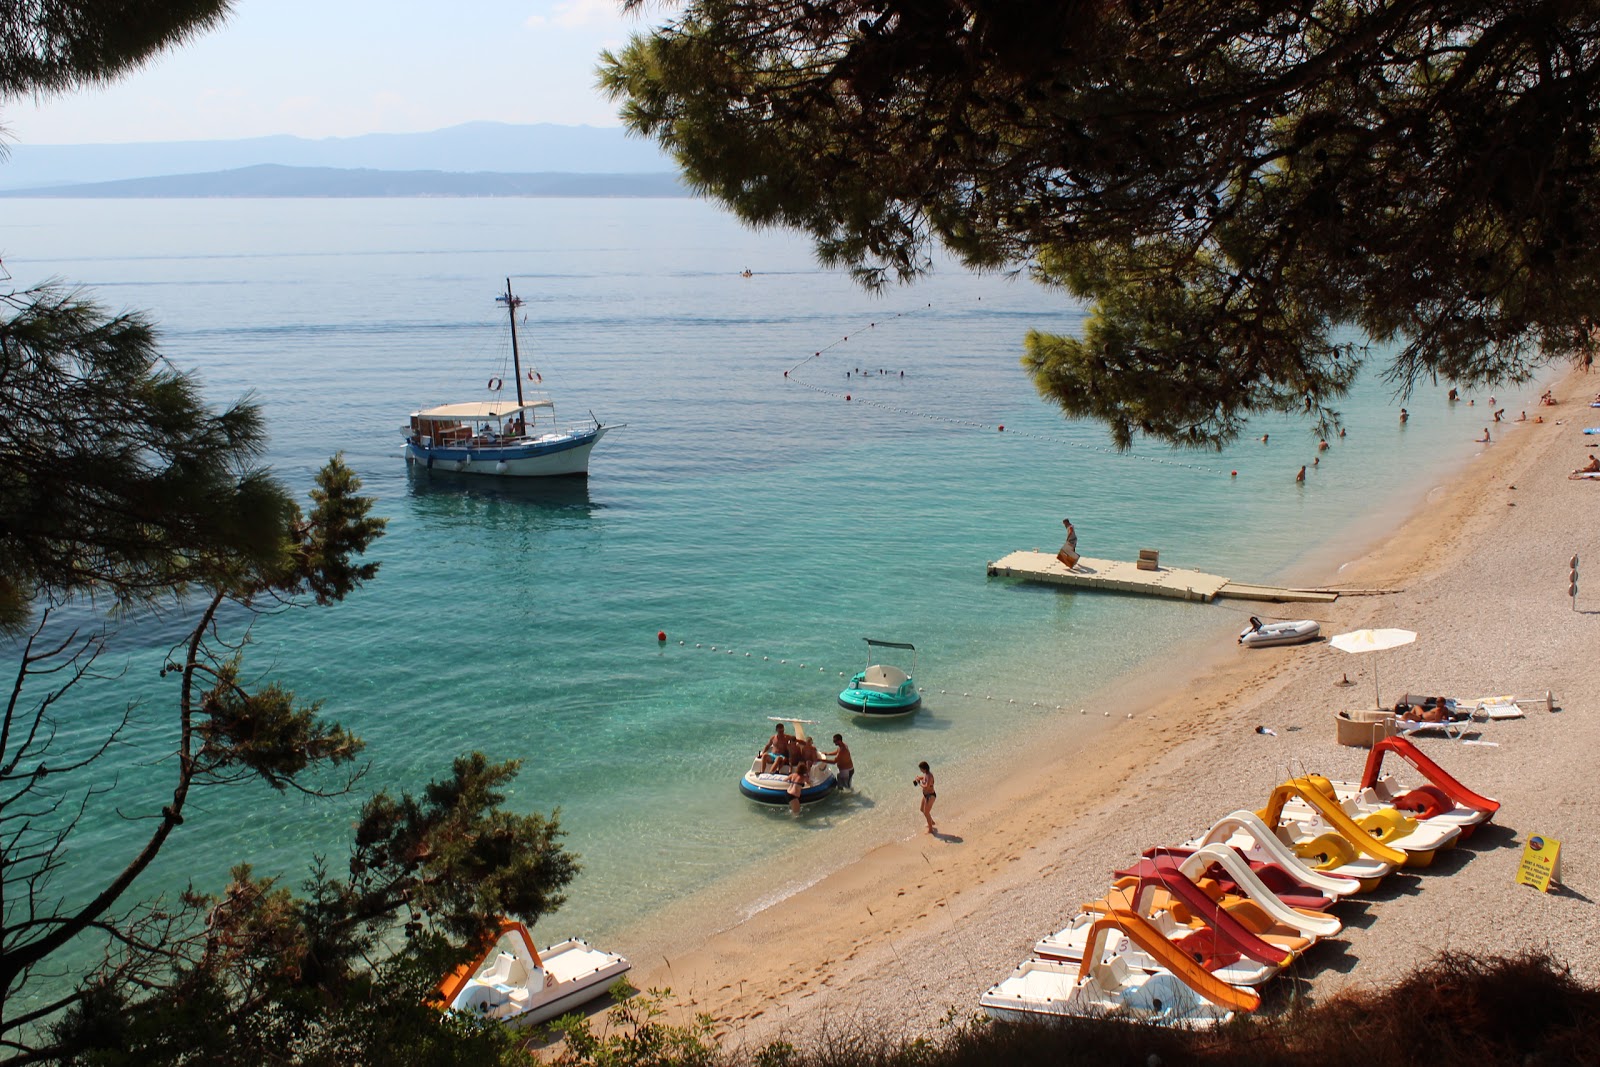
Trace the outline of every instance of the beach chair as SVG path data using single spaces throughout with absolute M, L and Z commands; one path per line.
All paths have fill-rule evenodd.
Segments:
M 1468 729 L 1475 728 L 1476 724 L 1469 713 L 1455 711 L 1454 717 L 1439 721 L 1407 720 L 1397 716 L 1394 720 L 1394 728 L 1399 735 L 1408 737 L 1427 732 L 1439 733 L 1452 740 L 1461 740 Z

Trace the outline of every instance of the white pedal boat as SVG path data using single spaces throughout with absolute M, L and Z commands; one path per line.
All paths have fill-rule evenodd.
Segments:
M 1236 1011 L 1254 1011 L 1260 1004 L 1259 996 L 1251 989 L 1234 986 L 1208 973 L 1136 913 L 1116 910 L 1096 920 L 1090 932 L 1086 957 L 1078 964 L 1033 958 L 1024 962 L 1007 978 L 993 986 L 980 997 L 980 1005 L 994 1018 L 1010 1021 L 1034 1021 L 1051 1018 L 1118 1015 L 1162 1025 L 1203 1029 L 1225 1022 Z M 1107 951 L 1113 940 L 1125 937 L 1161 963 L 1164 969 L 1152 972 L 1130 965 L 1127 955 Z
M 1376 798 L 1353 795 L 1340 798 L 1331 782 L 1323 776 L 1311 775 L 1303 779 L 1321 792 L 1328 802 L 1335 805 L 1358 826 L 1377 840 L 1406 853 L 1406 867 L 1428 866 L 1438 850 L 1454 847 L 1462 832 L 1460 824 L 1449 820 L 1420 819 Z M 1282 819 L 1329 828 L 1326 809 L 1315 807 L 1302 794 L 1285 800 L 1282 810 Z
M 477 961 L 464 964 L 438 984 L 439 997 L 446 1010 L 465 1012 L 495 1019 L 513 1027 L 525 1027 L 552 1019 L 604 994 L 610 985 L 632 968 L 630 962 L 622 956 L 596 949 L 581 939 L 571 939 L 546 948 L 543 953 L 536 949 L 527 928 L 520 922 L 505 921 L 495 942 Z

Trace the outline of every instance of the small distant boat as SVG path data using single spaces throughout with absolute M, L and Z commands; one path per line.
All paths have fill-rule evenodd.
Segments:
M 516 310 L 523 302 L 512 293 L 509 277 L 505 294 L 495 299 L 506 304 L 510 318 L 514 398 L 501 396 L 507 383 L 500 377 L 491 377 L 486 384 L 492 399 L 449 404 L 412 412 L 407 426 L 402 427 L 407 462 L 431 470 L 511 477 L 587 476 L 590 452 L 610 428 L 594 420 L 591 425 L 560 429 L 555 423 L 554 402 L 544 395 L 526 396 L 517 339 Z M 542 381 L 536 370 L 527 371 L 528 381 Z
M 1250 625 L 1239 636 L 1238 643 L 1247 647 L 1261 647 L 1304 643 L 1316 639 L 1320 633 L 1320 624 L 1314 620 L 1304 620 L 1264 623 L 1257 617 L 1250 616 Z
M 837 698 L 840 705 L 858 714 L 870 716 L 896 716 L 912 713 L 920 706 L 922 698 L 914 680 L 915 666 L 915 648 L 914 644 L 878 640 L 867 638 L 867 667 L 855 675 Z M 873 662 L 874 650 L 880 647 L 912 651 L 912 672 L 908 673 L 899 667 Z
M 538 952 L 524 923 L 505 921 L 496 940 L 478 960 L 461 965 L 438 985 L 439 1000 L 446 1010 L 467 1012 L 521 1027 L 550 1020 L 604 994 L 609 986 L 631 968 L 631 962 L 621 955 L 600 951 L 581 939 L 569 939 Z
M 788 766 L 781 774 L 773 770 L 762 772 L 764 749 L 754 759 L 750 769 L 744 773 L 739 783 L 740 790 L 746 797 L 763 803 L 788 804 L 791 800 Z M 799 797 L 801 805 L 823 799 L 837 787 L 837 777 L 833 765 L 814 760 L 809 766 Z M 804 728 L 815 723 L 809 720 L 769 716 L 770 721 L 793 724 L 793 737 L 807 741 Z

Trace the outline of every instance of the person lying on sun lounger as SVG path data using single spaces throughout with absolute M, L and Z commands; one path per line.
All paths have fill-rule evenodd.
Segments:
M 1430 698 L 1422 705 L 1408 704 L 1403 702 L 1396 705 L 1395 713 L 1399 720 L 1414 722 L 1451 722 L 1468 716 L 1453 711 L 1448 705 L 1444 698 Z

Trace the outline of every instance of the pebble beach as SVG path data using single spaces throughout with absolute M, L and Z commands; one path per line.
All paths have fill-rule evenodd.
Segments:
M 1503 802 L 1495 822 L 1424 869 L 1395 872 L 1373 893 L 1338 908 L 1345 932 L 1315 947 L 1266 988 L 1268 1010 L 1298 995 L 1320 1000 L 1354 984 L 1387 982 L 1444 949 L 1489 954 L 1545 948 L 1586 981 L 1600 981 L 1600 925 L 1594 922 L 1593 848 L 1600 839 L 1600 810 L 1590 793 L 1600 721 L 1600 576 L 1568 597 L 1568 561 L 1575 553 L 1600 565 L 1593 520 L 1600 508 L 1600 484 L 1567 478 L 1588 459 L 1595 377 L 1576 372 L 1552 388 L 1558 402 L 1497 433 L 1458 474 L 1422 493 L 1411 513 L 1300 577 L 1300 584 L 1361 591 L 1325 605 L 1265 604 L 1250 609 L 1266 618 L 1316 618 L 1324 637 L 1309 645 L 1248 650 L 1211 644 L 1173 649 L 1163 668 L 1116 692 L 1101 693 L 1083 713 L 1104 720 L 1087 738 L 1076 715 L 989 754 L 960 777 L 940 777 L 936 835 L 925 834 L 908 768 L 861 768 L 903 812 L 904 835 L 840 863 L 785 864 L 752 889 L 745 909 L 710 908 L 691 898 L 631 935 L 635 986 L 670 990 L 674 1017 L 709 1013 L 727 1045 L 753 1047 L 777 1038 L 802 1040 L 853 1025 L 904 1036 L 931 1033 L 949 1016 L 975 1014 L 981 993 L 1026 958 L 1035 939 L 1060 927 L 1146 847 L 1192 838 L 1229 810 L 1261 807 L 1275 784 L 1297 773 L 1359 778 L 1367 750 L 1337 744 L 1334 715 L 1374 705 L 1374 668 L 1385 704 L 1407 691 L 1463 697 L 1508 693 L 1527 701 L 1525 718 L 1478 723 L 1459 740 L 1432 733 L 1416 739 L 1423 751 L 1470 788 Z M 1532 833 L 1561 841 L 1561 890 L 1546 894 L 1514 881 L 1524 844 Z M 1327 636 L 1369 626 L 1416 630 L 1414 645 L 1355 657 L 1330 646 Z M 1398 762 L 1390 768 L 1409 784 L 1418 776 Z

